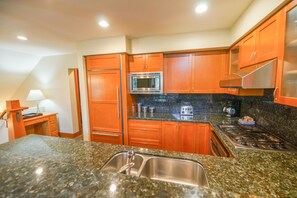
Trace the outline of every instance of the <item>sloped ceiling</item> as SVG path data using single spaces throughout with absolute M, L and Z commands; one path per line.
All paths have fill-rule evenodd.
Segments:
M 41 58 L 42 57 L 38 56 L 22 53 L 6 50 L 4 50 L 0 49 L 0 111 L 4 110 L 5 104 L 5 100 L 6 100 L 12 97 L 15 92 L 22 83 L 27 77 L 28 75 L 34 68 L 40 60 Z

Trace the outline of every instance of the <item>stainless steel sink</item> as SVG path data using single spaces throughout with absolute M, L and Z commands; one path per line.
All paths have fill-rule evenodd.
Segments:
M 117 173 L 120 169 L 122 167 L 127 163 L 127 152 L 122 152 L 115 155 L 103 166 L 101 170 L 104 171 L 112 172 Z M 131 169 L 130 175 L 139 175 L 138 172 L 144 160 L 144 159 L 141 155 L 137 154 L 135 154 L 135 157 L 133 161 L 134 162 L 134 166 Z
M 202 165 L 197 162 L 190 160 L 179 159 L 173 158 L 163 157 L 159 156 L 147 155 L 136 153 L 133 161 L 134 165 L 131 169 L 130 175 L 149 178 L 155 180 L 163 181 L 186 185 L 197 186 L 201 186 L 208 187 L 207 177 L 206 176 Z M 101 171 L 107 171 L 117 173 L 127 162 L 127 152 L 122 152 L 115 155 L 102 167 Z
M 195 186 L 204 186 L 208 187 L 208 183 L 206 177 L 203 167 L 198 163 L 193 161 L 187 160 L 178 159 L 161 157 L 153 157 L 148 159 L 145 164 L 140 174 L 140 177 L 146 177 L 155 180 L 163 181 L 181 184 Z

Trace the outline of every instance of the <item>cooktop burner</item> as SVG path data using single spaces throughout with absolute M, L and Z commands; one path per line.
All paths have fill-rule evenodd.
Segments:
M 286 151 L 296 151 L 296 149 L 293 145 L 259 128 L 254 126 L 245 126 L 237 124 L 221 124 L 223 125 L 219 125 L 219 127 L 226 135 L 234 146 L 238 148 L 246 148 L 261 149 L 265 150 Z

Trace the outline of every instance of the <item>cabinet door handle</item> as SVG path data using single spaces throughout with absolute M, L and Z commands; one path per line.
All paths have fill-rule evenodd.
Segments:
M 119 137 L 119 135 L 115 134 L 111 134 L 101 133 L 97 134 L 99 133 L 95 134 L 97 133 L 94 134 L 102 136 L 115 137 Z
M 257 56 L 257 51 L 255 51 L 254 54 L 254 60 L 256 60 Z
M 120 111 L 119 98 L 119 88 L 117 85 L 116 95 L 117 93 L 117 108 L 118 118 L 120 118 Z
M 274 99 L 276 102 L 277 100 L 276 94 L 278 87 L 276 87 L 273 93 Z
M 252 51 L 250 58 L 251 62 L 253 59 L 254 51 L 253 53 Z

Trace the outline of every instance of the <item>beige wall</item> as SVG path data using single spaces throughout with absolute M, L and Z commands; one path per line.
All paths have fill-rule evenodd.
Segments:
M 289 1 L 287 0 L 254 0 L 244 13 L 236 22 L 232 27 L 231 30 L 231 39 L 232 43 L 239 39 L 239 38 L 247 32 L 263 19 L 266 16 L 281 4 L 286 1 Z
M 8 129 L 6 127 L 6 122 L 4 120 L 0 120 L 0 144 L 7 142 L 8 142 Z
M 28 77 L 18 89 L 15 93 L 12 98 L 15 99 L 19 99 L 22 105 L 31 107 L 36 106 L 36 102 L 29 102 L 25 100 L 28 94 L 30 89 L 41 89 L 44 93 L 46 99 L 40 102 L 40 106 L 47 112 L 54 112 L 58 113 L 59 126 L 60 132 L 69 133 L 74 133 L 72 118 L 72 113 L 70 95 L 70 91 L 68 75 L 68 68 L 72 68 L 76 67 L 77 63 L 77 54 L 71 54 L 67 55 L 49 56 L 41 59 L 41 60 Z
M 217 30 L 215 31 L 211 31 L 199 32 L 180 34 L 169 35 L 159 36 L 147 37 L 132 39 L 131 42 L 132 53 L 135 54 L 139 53 L 160 52 L 173 51 L 198 49 L 209 48 L 226 47 L 230 46 L 231 41 L 230 36 L 230 30 Z
M 73 69 L 69 69 L 68 73 L 69 81 L 70 100 L 71 102 L 72 118 L 73 128 L 73 132 L 78 132 L 79 130 L 78 119 L 77 106 L 76 93 L 76 89 L 75 80 L 74 71 Z

